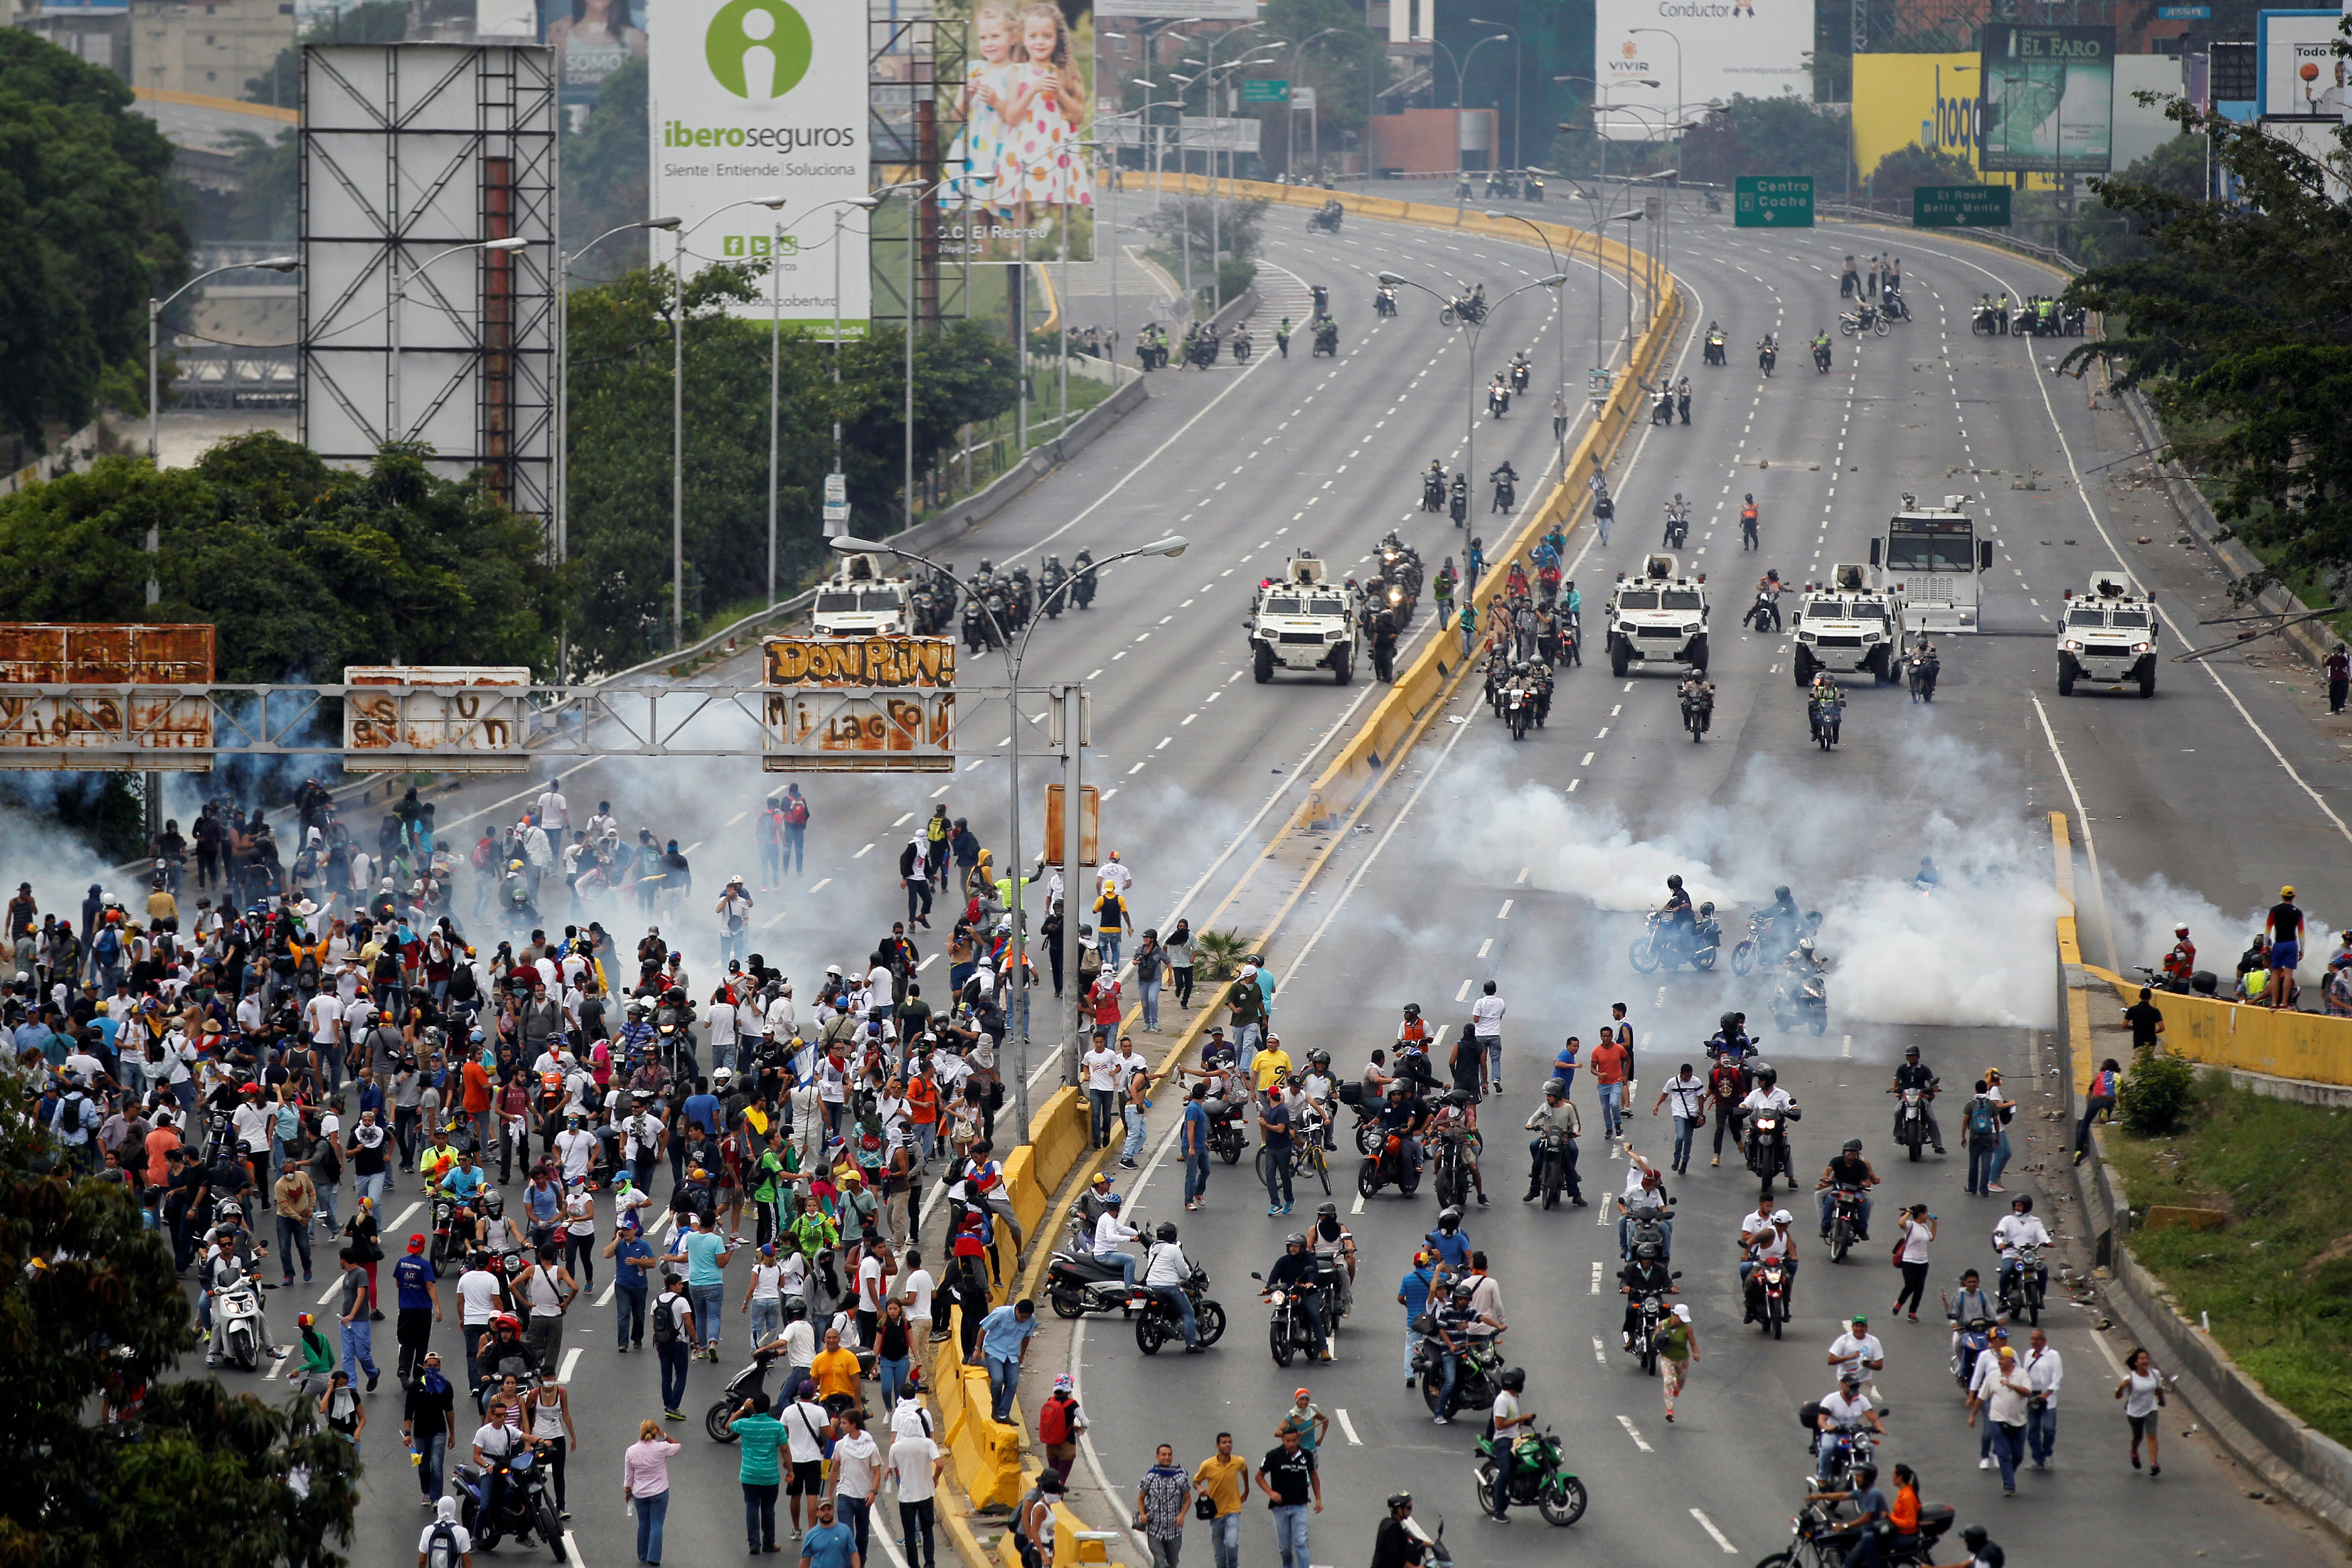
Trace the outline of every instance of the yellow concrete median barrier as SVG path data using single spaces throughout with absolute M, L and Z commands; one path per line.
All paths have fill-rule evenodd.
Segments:
M 2204 1064 L 2271 1077 L 2336 1086 L 2352 1086 L 2352 1019 L 2283 1010 L 2187 994 L 2158 992 L 2152 1000 L 2163 1016 L 2165 1030 L 2159 1040 L 2164 1053 Z M 2085 970 L 2113 988 L 2121 1007 L 2137 1002 L 2141 984 L 2087 965 Z

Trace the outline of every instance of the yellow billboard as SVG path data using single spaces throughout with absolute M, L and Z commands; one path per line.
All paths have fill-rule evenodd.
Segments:
M 1857 178 L 1866 179 L 1888 153 L 1913 143 L 1964 157 L 1975 167 L 1981 110 L 1978 54 L 1955 52 L 1928 54 L 1863 54 L 1853 57 L 1852 133 Z M 2051 188 L 2052 177 L 2038 174 L 2028 179 L 2032 188 Z M 2000 176 L 1998 183 L 2011 183 L 2013 176 Z

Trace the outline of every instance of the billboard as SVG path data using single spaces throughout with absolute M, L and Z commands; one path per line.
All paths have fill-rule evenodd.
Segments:
M 839 205 L 868 192 L 867 45 L 865 9 L 837 5 L 795 6 L 787 0 L 665 0 L 646 14 L 650 131 L 649 211 L 679 217 L 688 274 L 718 261 L 768 264 L 782 321 L 829 335 L 837 311 L 845 336 L 863 336 L 870 311 L 866 218 L 855 211 L 838 225 L 839 255 L 834 247 Z M 666 268 L 673 260 L 673 235 L 649 232 L 651 262 Z M 767 321 L 772 306 L 767 299 L 731 308 L 740 316 Z M 777 195 L 785 199 L 779 210 L 740 204 Z
M 939 198 L 940 255 L 944 259 L 986 263 L 1059 260 L 1091 261 L 1094 257 L 1094 110 L 1095 30 L 1093 0 L 936 0 L 935 19 L 968 24 L 968 58 L 953 116 L 962 127 L 944 159 L 948 185 Z M 1196 7 L 1169 12 L 1179 16 L 1215 16 Z
M 561 102 L 569 130 L 579 131 L 608 79 L 632 59 L 647 54 L 647 37 L 643 18 L 647 0 L 539 0 L 540 37 L 554 51 Z
M 2257 16 L 2257 116 L 2293 116 L 2341 121 L 2347 107 L 2347 83 L 2348 61 L 2335 53 L 2344 13 L 2336 10 L 2261 11 Z
M 1259 15 L 1260 0 L 1197 0 L 1189 4 L 1184 0 L 1098 0 L 1097 10 L 1105 17 L 1234 21 L 1255 21 Z M 1425 7 L 1430 0 L 1421 0 Z
M 524 750 L 531 671 L 527 667 L 403 666 L 346 666 L 342 674 L 345 685 L 419 689 L 346 694 L 343 704 L 344 767 L 351 770 L 406 770 L 425 768 L 442 772 L 503 773 L 526 771 L 531 762 Z
M 208 625 L 13 623 L 0 626 L 0 769 L 106 769 L 129 768 L 145 771 L 208 771 L 213 765 L 212 705 L 208 695 L 187 696 L 163 691 L 128 690 L 143 685 L 210 685 L 214 673 L 215 627 Z M 90 686 L 89 693 L 8 693 L 6 686 Z
M 954 746 L 956 642 L 951 638 L 901 636 L 851 638 L 778 636 L 764 641 L 762 685 L 772 688 L 763 703 L 763 771 L 952 772 L 956 767 Z
M 1603 126 L 1616 138 L 1638 138 L 1674 122 L 1678 108 L 1685 123 L 1696 120 L 1711 101 L 1727 102 L 1733 96 L 1774 97 L 1788 92 L 1811 99 L 1813 78 L 1809 54 L 1814 46 L 1814 7 L 1810 0 L 1596 0 L 1593 78 L 1601 84 Z M 1632 107 L 1640 113 L 1611 113 Z
M 2107 26 L 1986 25 L 1979 68 L 1985 105 L 1979 133 L 1979 167 L 1989 172 L 2049 172 L 2077 174 L 2107 172 L 2112 165 L 2115 28 Z

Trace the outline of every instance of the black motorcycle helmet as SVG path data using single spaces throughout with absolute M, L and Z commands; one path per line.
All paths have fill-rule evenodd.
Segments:
M 1666 884 L 1671 891 L 1681 891 L 1684 885 L 1683 878 L 1678 874 L 1670 874 L 1666 880 Z
M 1155 1229 L 1155 1237 L 1161 1242 L 1173 1243 L 1177 1241 L 1179 1234 L 1178 1227 L 1171 1221 L 1161 1221 Z
M 1511 1367 L 1501 1373 L 1497 1386 L 1515 1395 L 1524 1391 L 1528 1380 L 1524 1368 Z
M 1392 1514 L 1410 1511 L 1413 1505 L 1412 1496 L 1408 1492 L 1392 1493 L 1386 1499 L 1386 1506 Z
M 1318 1219 L 1336 1219 L 1338 1213 L 1337 1204 L 1328 1201 L 1320 1205 L 1317 1211 Z
M 2012 1197 L 2011 1203 L 2012 1211 L 2021 1214 L 2031 1214 L 2032 1207 L 2032 1199 L 2030 1195 L 2020 1195 Z
M 1767 1062 L 1758 1061 L 1753 1068 L 1753 1076 L 1758 1087 L 1769 1090 L 1777 1084 L 1778 1070 Z
M 1463 1211 L 1459 1207 L 1450 1206 L 1440 1212 L 1437 1223 L 1441 1231 L 1450 1234 L 1459 1229 L 1464 1217 Z
M 1863 1141 L 1858 1138 L 1851 1138 L 1844 1143 L 1843 1153 L 1850 1155 L 1857 1155 L 1863 1152 L 1864 1146 Z
M 1718 1017 L 1719 1030 L 1727 1037 L 1737 1030 L 1742 1016 L 1737 1012 L 1727 1011 Z
M 1636 1258 L 1644 1262 L 1656 1260 L 1658 1250 L 1657 1246 L 1654 1242 L 1644 1241 L 1637 1245 L 1634 1250 Z

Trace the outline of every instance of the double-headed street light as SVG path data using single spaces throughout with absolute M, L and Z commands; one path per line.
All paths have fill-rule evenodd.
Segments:
M 1459 308 L 1454 309 L 1456 323 L 1463 329 L 1465 350 L 1465 374 L 1468 389 L 1465 409 L 1465 476 L 1475 473 L 1475 435 L 1478 405 L 1475 353 L 1479 328 Z M 1513 289 L 1487 306 L 1488 319 L 1509 299 L 1536 287 L 1559 288 L 1568 280 L 1565 273 L 1556 273 Z M 1390 270 L 1377 273 L 1378 281 L 1385 285 L 1411 287 L 1440 301 L 1442 307 L 1453 307 L 1454 302 L 1427 287 Z
M 408 434 L 403 414 L 401 389 L 402 318 L 407 281 L 402 271 L 397 244 L 387 254 L 392 298 L 388 313 L 387 409 L 385 434 L 387 442 L 406 441 Z M 434 265 L 448 256 L 467 253 L 511 253 L 524 249 L 532 242 L 520 235 L 465 243 L 440 251 L 409 270 L 409 276 L 420 276 Z
M 1012 926 L 1010 960 L 1005 967 L 1007 1034 L 1019 1031 L 1015 1058 L 1015 1110 L 1021 1134 L 1025 1139 L 1030 1123 L 1027 1018 L 1024 998 L 1026 947 L 1023 897 L 1024 876 L 1020 831 L 1022 803 L 1019 764 L 1022 717 L 1019 701 L 1021 672 L 1030 638 L 1045 618 L 1034 616 L 1016 646 L 982 595 L 936 559 L 878 541 L 845 534 L 827 540 L 829 549 L 844 556 L 864 553 L 885 554 L 928 568 L 949 580 L 988 618 L 993 642 L 1004 655 L 1008 681 L 1010 768 L 1007 857 L 1012 891 L 1008 913 Z M 1178 558 L 1190 547 L 1188 538 L 1174 535 L 1118 553 L 1093 565 L 1097 573 L 1121 560 L 1149 555 Z M 1066 898 L 1076 892 L 1078 866 L 1064 866 Z M 1078 744 L 1075 715 L 1065 732 L 1068 745 Z M 1079 811 L 1079 801 L 1065 800 L 1066 811 Z M 1065 919 L 1066 938 L 1075 931 L 1075 923 Z
M 193 277 L 166 297 L 148 299 L 147 322 L 147 355 L 148 452 L 151 466 L 160 469 L 159 386 L 159 326 L 161 314 L 181 297 L 213 277 L 236 270 L 264 269 L 283 273 L 294 271 L 302 264 L 299 256 L 287 255 L 220 266 Z M 160 552 L 160 521 L 151 520 L 144 550 L 152 557 Z M 160 601 L 160 583 L 152 568 L 146 591 L 146 602 L 151 605 Z

